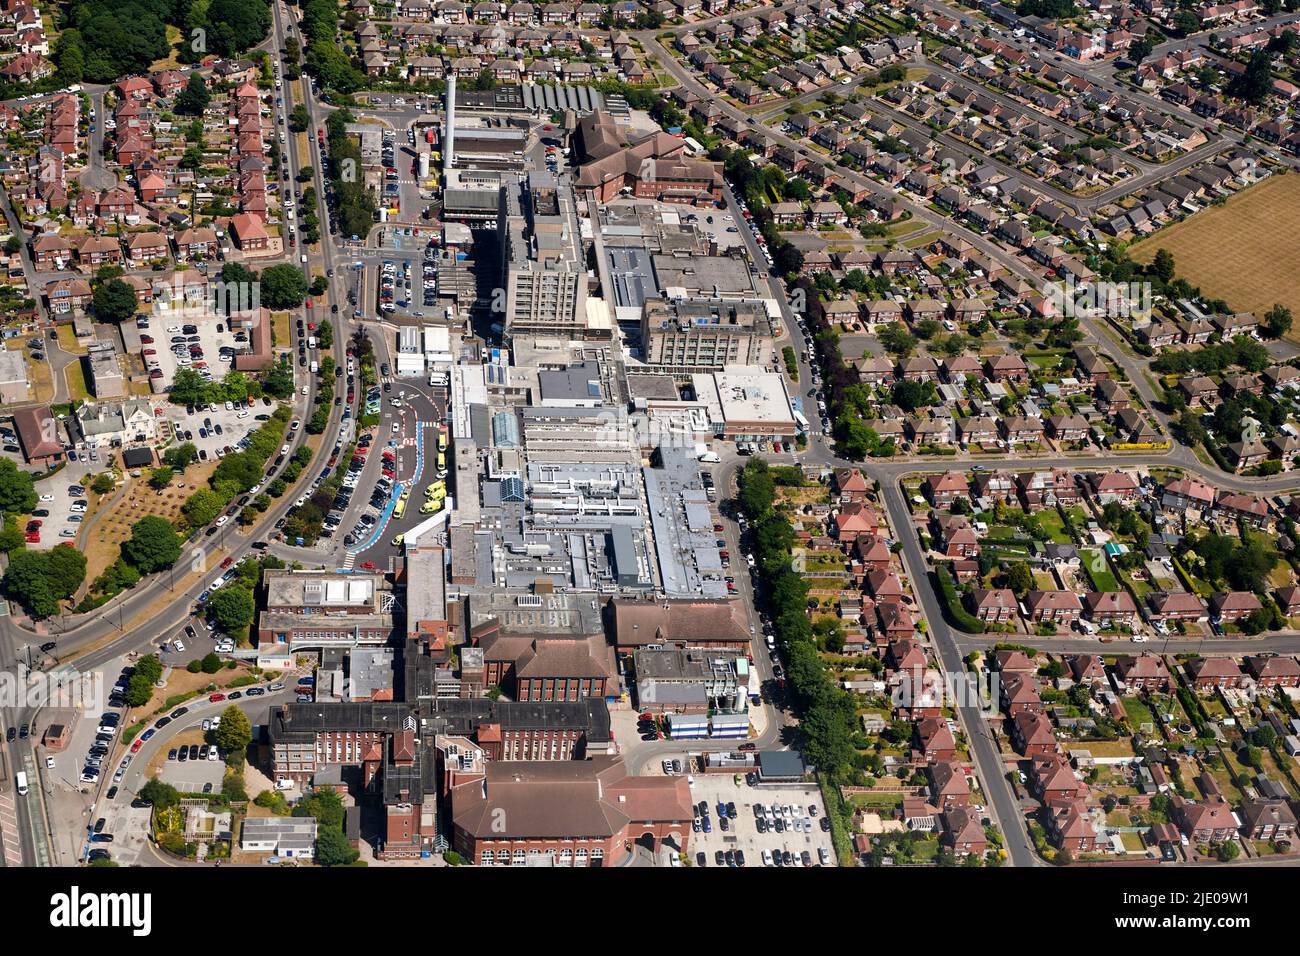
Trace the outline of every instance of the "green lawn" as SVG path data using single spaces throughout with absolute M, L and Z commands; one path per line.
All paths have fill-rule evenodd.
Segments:
M 68 364 L 64 370 L 70 401 L 83 400 L 90 398 L 81 361 L 77 360 Z
M 1142 724 L 1150 724 L 1154 726 L 1156 722 L 1154 716 L 1144 702 L 1135 696 L 1126 696 L 1122 698 L 1125 712 L 1134 730 L 1139 729 Z
M 1100 551 L 1092 550 L 1080 550 L 1080 556 L 1084 570 L 1094 590 L 1101 591 L 1117 591 L 1122 590 L 1115 576 L 1110 570 Z M 1102 570 L 1093 570 L 1100 567 Z
M 1052 542 L 1063 544 L 1069 544 L 1073 541 L 1065 528 L 1064 522 L 1057 509 L 1046 509 L 1037 516 L 1039 524 Z
M 849 800 L 854 806 L 862 808 L 892 808 L 901 806 L 904 798 L 902 793 L 858 793 L 850 795 Z

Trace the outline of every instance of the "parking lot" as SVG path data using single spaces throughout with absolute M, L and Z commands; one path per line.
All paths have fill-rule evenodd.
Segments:
M 45 776 L 57 785 L 72 790 L 87 789 L 93 792 L 96 784 L 107 777 L 104 788 L 112 784 L 111 778 L 123 760 L 124 755 L 109 759 L 116 748 L 121 729 L 120 722 L 125 715 L 122 707 L 109 707 L 107 700 L 100 702 L 101 706 L 89 711 L 75 711 L 65 708 L 42 712 L 31 733 L 38 741 L 50 726 L 57 724 L 72 727 L 67 745 L 60 752 L 37 748 Z M 91 748 L 97 744 L 101 715 L 106 713 L 119 713 L 119 727 L 110 735 L 113 739 L 101 742 L 109 749 L 100 768 L 100 781 L 82 780 Z M 104 692 L 108 696 L 127 663 L 119 658 L 104 665 L 99 671 L 102 675 Z M 53 767 L 48 766 L 48 761 L 53 761 Z
M 237 449 L 244 438 L 263 422 L 269 419 L 273 406 L 257 400 L 252 406 L 240 407 L 232 403 L 204 406 L 186 406 L 168 405 L 165 410 L 179 442 L 192 442 L 198 450 L 202 461 L 224 456 L 227 448 Z
M 820 865 L 822 849 L 826 850 L 826 865 L 836 865 L 831 834 L 823 830 L 820 821 L 826 813 L 818 786 L 804 783 L 749 785 L 742 774 L 738 785 L 731 773 L 693 773 L 692 799 L 698 806 L 701 801 L 707 802 L 710 832 L 691 832 L 690 855 L 693 864 L 700 865 L 699 854 L 704 853 L 704 866 L 718 866 L 717 854 L 726 852 L 743 851 L 745 866 L 775 865 L 766 863 L 762 853 L 790 852 L 791 865 Z M 774 824 L 760 834 L 754 811 L 755 803 L 774 810 L 768 818 Z M 724 831 L 718 805 L 735 803 L 736 815 L 727 819 Z M 775 829 L 776 818 L 781 818 L 781 833 Z M 807 864 L 801 859 L 804 851 L 808 853 Z
M 189 759 L 183 761 L 176 759 L 166 759 L 168 755 L 164 753 L 159 774 L 160 779 L 174 786 L 182 793 L 203 793 L 205 786 L 210 786 L 212 790 L 219 793 L 226 766 L 223 760 Z M 199 723 L 168 743 L 168 754 L 182 746 L 197 745 L 202 735 Z
M 108 465 L 101 454 L 95 462 L 85 460 L 79 454 L 79 460 L 68 465 L 47 479 L 35 483 L 39 499 L 28 521 L 41 523 L 37 530 L 39 541 L 27 537 L 26 547 L 37 550 L 49 549 L 60 543 L 75 543 L 75 536 L 83 524 L 88 507 L 85 484 L 89 477 L 106 470 Z M 70 493 L 69 488 L 80 488 L 79 494 Z
M 136 323 L 141 345 L 141 353 L 156 388 L 170 384 L 178 367 L 189 367 L 209 380 L 221 380 L 232 366 L 233 353 L 248 347 L 248 334 L 241 330 L 232 331 L 224 321 L 213 316 L 183 318 L 156 316 L 139 318 Z M 153 375 L 156 369 L 162 375 Z

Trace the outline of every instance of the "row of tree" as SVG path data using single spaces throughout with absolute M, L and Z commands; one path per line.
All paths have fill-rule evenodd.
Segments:
M 740 474 L 737 503 L 749 520 L 755 564 L 764 586 L 765 603 L 786 661 L 790 698 L 800 715 L 799 747 L 811 764 L 837 782 L 847 782 L 858 776 L 863 764 L 856 746 L 858 727 L 855 704 L 851 696 L 836 684 L 817 648 L 807 610 L 808 590 L 804 577 L 792 568 L 790 556 L 794 543 L 794 532 L 787 517 L 774 508 L 776 483 L 765 459 L 752 458 Z

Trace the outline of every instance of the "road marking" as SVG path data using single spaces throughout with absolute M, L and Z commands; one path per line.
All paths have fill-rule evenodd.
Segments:
M 0 798 L 0 851 L 7 866 L 21 866 L 23 862 L 21 847 L 21 842 L 18 837 L 18 820 L 17 809 L 14 797 L 10 794 L 2 794 Z

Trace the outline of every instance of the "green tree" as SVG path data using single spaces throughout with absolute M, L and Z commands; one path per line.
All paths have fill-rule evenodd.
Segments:
M 302 270 L 293 265 L 283 264 L 264 269 L 260 276 L 262 304 L 272 309 L 287 309 L 301 306 L 307 294 L 307 282 Z
M 211 523 L 221 512 L 225 504 L 211 489 L 201 488 L 192 495 L 182 507 L 182 512 L 191 528 L 201 528 Z
M 315 853 L 315 861 L 318 865 L 328 867 L 349 865 L 355 862 L 359 857 L 359 852 L 350 845 L 342 831 L 331 829 L 319 829 L 316 842 Z
M 132 525 L 131 537 L 121 545 L 123 556 L 143 574 L 171 567 L 180 556 L 182 540 L 168 520 L 151 514 Z
M 20 470 L 12 459 L 0 459 L 0 510 L 6 513 L 21 514 L 30 513 L 36 506 L 38 499 L 32 475 Z
M 160 490 L 164 489 L 170 485 L 174 478 L 175 474 L 174 470 L 169 466 L 163 466 L 152 470 L 149 481 L 150 486 L 156 490 Z
M 902 323 L 895 322 L 888 325 L 880 332 L 879 337 L 882 346 L 890 353 L 900 358 L 906 358 L 915 352 L 918 343 L 916 337 L 910 333 Z
M 1226 863 L 1236 859 L 1240 854 L 1240 848 L 1235 841 L 1229 840 L 1218 843 L 1214 845 L 1214 852 L 1217 859 L 1221 862 Z
M 5 594 L 22 604 L 33 616 L 40 618 L 50 617 L 58 612 L 58 604 L 51 587 L 48 575 L 49 569 L 49 556 L 42 552 L 24 550 L 12 553 L 2 581 Z
M 214 738 L 219 748 L 230 755 L 243 755 L 252 740 L 252 728 L 248 717 L 237 705 L 230 705 L 222 712 L 219 724 L 214 734 Z
M 1158 278 L 1164 283 L 1168 283 L 1173 280 L 1175 273 L 1175 261 L 1172 253 L 1162 247 L 1157 250 L 1150 267 L 1151 274 Z
M 175 787 L 154 777 L 138 790 L 138 796 L 142 799 L 149 801 L 156 810 L 178 806 L 180 801 L 180 795 Z
M 1027 562 L 1019 561 L 1011 564 L 1007 573 L 1007 585 L 1018 597 L 1023 598 L 1025 594 L 1034 589 L 1036 583 Z
M 1264 325 L 1269 334 L 1276 338 L 1281 338 L 1291 329 L 1293 320 L 1291 310 L 1280 304 L 1276 304 L 1264 315 Z
M 103 322 L 121 323 L 135 315 L 138 305 L 138 298 L 133 288 L 120 279 L 114 278 L 97 286 L 92 297 L 93 306 L 96 316 Z
M 48 552 L 48 566 L 47 570 L 49 587 L 54 597 L 58 599 L 70 598 L 85 580 L 87 565 L 87 556 L 70 543 L 60 543 Z
M 184 442 L 167 450 L 163 457 L 164 463 L 176 472 L 182 472 L 192 463 L 198 459 L 197 448 L 193 442 Z
M 1272 90 L 1272 57 L 1266 49 L 1259 49 L 1252 54 L 1245 70 L 1231 81 L 1228 85 L 1229 92 L 1253 104 L 1263 103 Z
M 247 588 L 237 584 L 230 584 L 212 593 L 208 598 L 207 607 L 218 627 L 224 632 L 234 635 L 246 630 L 253 620 L 255 611 L 255 602 L 252 594 Z
M 207 383 L 199 373 L 193 369 L 181 367 L 174 373 L 172 385 L 169 391 L 169 399 L 173 404 L 184 405 L 192 405 L 205 404 L 209 397 L 209 387 Z
M 191 73 L 185 88 L 177 95 L 174 107 L 175 112 L 185 115 L 200 116 L 204 113 L 210 101 L 210 93 L 208 87 L 201 74 L 196 71 Z

